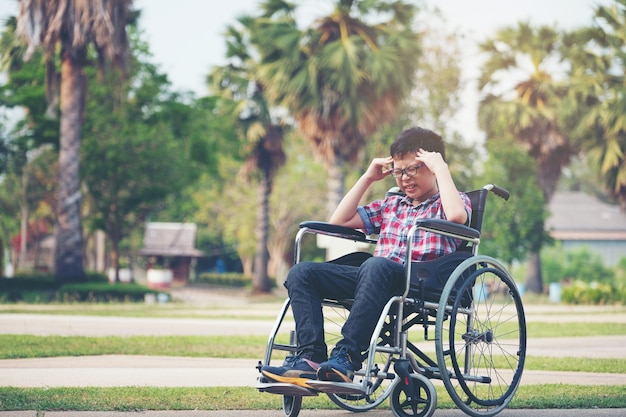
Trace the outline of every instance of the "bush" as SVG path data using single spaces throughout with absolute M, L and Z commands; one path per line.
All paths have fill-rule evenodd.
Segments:
M 23 302 L 36 303 L 58 301 L 79 302 L 143 301 L 146 293 L 159 293 L 137 284 L 119 284 L 113 285 L 109 284 L 107 276 L 101 273 L 87 272 L 86 277 L 86 282 L 78 283 L 69 283 L 59 287 L 52 274 L 20 274 L 13 278 L 6 278 L 0 277 L 0 302 Z
M 0 302 L 16 302 L 20 301 L 35 302 L 44 302 L 53 300 L 57 285 L 52 275 L 37 275 L 29 276 L 25 275 L 13 278 L 0 278 Z
M 63 302 L 137 302 L 144 301 L 145 295 L 150 293 L 158 295 L 159 291 L 152 290 L 138 284 L 81 283 L 79 284 L 67 284 L 62 286 L 59 290 L 57 296 L 57 300 Z
M 576 280 L 586 282 L 612 282 L 615 276 L 614 271 L 610 268 L 606 267 L 601 257 L 598 253 L 590 251 L 588 248 L 581 248 L 564 251 L 561 246 L 556 246 L 542 251 L 542 273 L 545 284 L 567 280 Z
M 592 304 L 597 305 L 618 304 L 616 303 L 626 304 L 626 288 L 619 288 L 615 285 L 604 283 L 593 282 L 589 283 L 578 280 L 567 285 L 563 286 L 561 296 L 563 302 L 571 304 Z
M 205 272 L 198 275 L 196 279 L 196 283 L 213 285 L 239 288 L 244 287 L 250 287 L 252 284 L 252 277 L 239 273 L 227 273 Z
M 252 277 L 239 273 L 224 273 L 206 272 L 198 275 L 195 281 L 196 283 L 227 287 L 239 288 L 252 287 Z M 271 279 L 272 287 L 275 287 L 275 280 Z

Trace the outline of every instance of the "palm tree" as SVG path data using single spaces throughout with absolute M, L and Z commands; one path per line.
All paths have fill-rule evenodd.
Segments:
M 332 13 L 318 19 L 309 28 L 299 29 L 294 15 L 296 6 L 283 0 L 267 0 L 262 5 L 263 14 L 256 20 L 250 38 L 261 54 L 258 75 L 270 100 L 288 109 L 303 134 L 313 145 L 316 152 L 325 163 L 328 171 L 328 213 L 332 212 L 344 194 L 343 190 L 346 163 L 358 161 L 368 138 L 384 124 L 394 120 L 405 96 L 411 91 L 420 52 L 420 36 L 411 28 L 417 8 L 408 2 L 394 1 L 337 0 Z
M 29 46 L 26 55 L 26 59 L 39 47 L 43 47 L 46 64 L 50 114 L 56 111 L 56 88 L 58 80 L 55 63 L 58 54 L 61 66 L 59 95 L 60 113 L 60 143 L 55 235 L 56 240 L 55 257 L 55 276 L 58 281 L 84 278 L 82 231 L 80 209 L 81 198 L 79 168 L 79 151 L 87 85 L 84 69 L 89 64 L 89 46 L 93 43 L 97 55 L 99 68 L 103 69 L 107 60 L 120 66 L 124 64 L 128 48 L 127 36 L 125 31 L 131 0 L 94 0 L 90 1 L 68 0 L 20 0 L 17 22 L 17 33 L 25 38 Z
M 534 28 L 527 23 L 521 22 L 517 27 L 500 29 L 494 37 L 481 44 L 480 48 L 488 57 L 481 74 L 478 87 L 485 96 L 479 107 L 479 124 L 492 141 L 500 135 L 511 135 L 536 161 L 538 167 L 536 181 L 543 194 L 545 204 L 549 202 L 555 191 L 563 167 L 567 165 L 576 151 L 562 126 L 560 110 L 567 92 L 565 84 L 550 73 L 551 65 L 558 64 L 560 57 L 559 50 L 561 35 L 556 29 L 546 26 Z M 527 287 L 531 291 L 540 293 L 543 289 L 540 264 L 539 250 L 543 244 L 541 238 L 533 246 L 530 251 L 527 279 Z M 505 77 L 521 73 L 528 76 L 511 88 L 504 83 Z
M 249 27 L 254 21 L 247 17 L 241 17 L 239 21 L 241 29 L 232 25 L 228 27 L 226 35 L 228 65 L 215 68 L 208 78 L 209 84 L 224 97 L 237 102 L 237 124 L 246 140 L 247 146 L 247 157 L 241 172 L 246 178 L 258 174 L 258 193 L 257 218 L 255 230 L 256 240 L 256 252 L 254 265 L 253 288 L 254 293 L 266 293 L 271 291 L 271 283 L 268 275 L 269 253 L 268 249 L 269 233 L 269 201 L 276 172 L 285 162 L 286 157 L 283 149 L 284 125 L 279 118 L 273 117 L 261 83 L 256 78 L 256 69 L 258 64 L 251 54 L 252 48 L 249 42 Z
M 577 127 L 576 132 L 581 139 L 586 155 L 586 159 L 600 176 L 609 194 L 619 202 L 622 210 L 626 211 L 626 120 L 623 115 L 626 104 L 626 56 L 624 52 L 626 45 L 626 0 L 618 0 L 610 6 L 598 6 L 595 12 L 596 23 L 590 27 L 581 29 L 572 35 L 567 50 L 572 69 L 572 102 L 582 103 L 583 111 L 579 111 L 575 120 Z

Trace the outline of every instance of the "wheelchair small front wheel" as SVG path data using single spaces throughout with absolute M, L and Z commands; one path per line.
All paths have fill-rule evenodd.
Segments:
M 407 394 L 403 386 L 402 382 L 398 381 L 395 385 L 390 398 L 391 407 L 393 412 L 396 417 L 428 417 L 432 416 L 436 409 L 437 403 L 437 394 L 434 386 L 430 380 L 423 375 L 414 373 L 410 375 L 412 382 L 412 393 Z
M 283 398 L 283 410 L 286 417 L 297 417 L 301 409 L 302 403 L 302 396 L 287 396 L 286 394 Z
M 526 322 L 520 294 L 514 281 L 504 266 L 495 259 L 485 256 L 474 256 L 463 262 L 454 270 L 444 288 L 438 307 L 435 329 L 437 362 L 445 387 L 454 403 L 467 414 L 474 417 L 494 417 L 508 405 L 520 383 L 526 355 Z

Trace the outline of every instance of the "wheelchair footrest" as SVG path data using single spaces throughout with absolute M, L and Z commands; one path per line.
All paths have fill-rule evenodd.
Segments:
M 278 383 L 274 382 L 266 383 L 258 381 L 257 382 L 254 387 L 261 392 L 291 396 L 318 396 L 317 392 L 307 388 L 293 384 L 285 383 Z
M 362 384 L 341 382 L 321 381 L 314 380 L 306 383 L 314 389 L 324 393 L 341 394 L 348 394 L 365 395 Z

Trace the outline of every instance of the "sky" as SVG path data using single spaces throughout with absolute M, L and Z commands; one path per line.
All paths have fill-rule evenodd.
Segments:
M 206 95 L 205 78 L 212 68 L 225 62 L 225 46 L 223 36 L 226 27 L 240 15 L 256 13 L 261 0 L 134 0 L 135 7 L 142 10 L 140 24 L 153 55 L 153 61 L 166 73 L 176 89 L 193 91 L 199 96 Z M 481 60 L 476 48 L 478 42 L 491 36 L 498 28 L 514 25 L 520 21 L 527 21 L 535 25 L 546 24 L 555 25 L 562 29 L 570 29 L 577 26 L 590 24 L 595 4 L 610 4 L 609 0 L 426 0 L 429 5 L 436 4 L 442 12 L 448 26 L 445 31 L 455 31 L 463 36 L 463 62 L 465 89 L 462 95 L 462 108 L 454 122 L 454 127 L 470 140 L 480 140 L 481 136 L 476 123 L 476 114 L 479 98 L 476 88 L 475 81 L 479 73 Z M 304 22 L 311 21 L 331 8 L 334 0 L 295 0 L 299 5 L 299 17 Z M 0 0 L 0 20 L 17 12 L 17 0 Z

